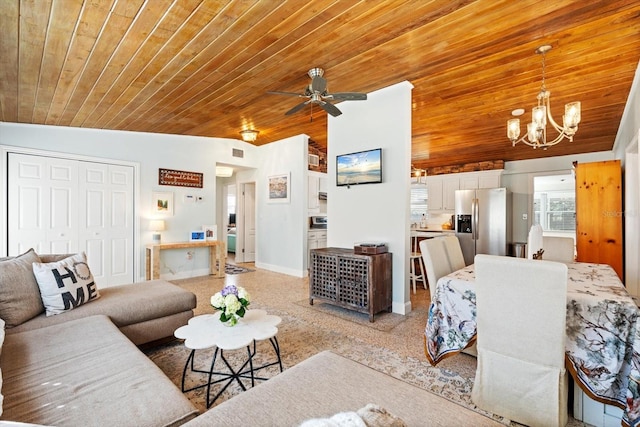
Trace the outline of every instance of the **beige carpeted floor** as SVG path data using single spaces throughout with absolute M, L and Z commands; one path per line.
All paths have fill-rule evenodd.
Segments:
M 281 317 L 283 321 L 279 326 L 278 340 L 280 344 L 283 364 L 286 369 L 322 350 L 331 350 L 449 399 L 469 409 L 492 416 L 477 408 L 472 403 L 469 396 L 475 373 L 476 359 L 463 353 L 440 362 L 436 368 L 431 367 L 424 354 L 423 335 L 430 296 L 429 291 L 419 287 L 416 294 L 411 294 L 412 312 L 405 316 L 384 312 L 377 315 L 373 324 L 368 321 L 368 315 L 324 306 L 317 299 L 312 307 L 308 303 L 308 280 L 258 269 L 255 271 L 237 275 L 227 275 L 223 280 L 209 276 L 173 281 L 178 285 L 195 293 L 198 301 L 195 315 L 214 312 L 209 303 L 210 297 L 225 285 L 232 284 L 245 287 L 251 296 L 251 308 L 262 308 Z M 188 352 L 180 342 L 174 342 L 166 345 L 145 350 L 150 358 L 179 386 Z M 258 345 L 257 364 L 272 361 L 273 351 L 266 341 Z M 206 409 L 204 389 L 186 393 L 187 397 L 202 411 Z M 199 351 L 197 360 L 201 369 L 207 369 L 214 351 Z M 242 391 L 233 383 L 229 388 L 215 403 L 219 403 Z M 278 367 L 271 367 L 262 371 L 261 375 L 268 378 L 279 373 Z M 199 378 L 187 377 L 187 388 L 200 382 Z M 571 418 L 569 426 L 579 426 L 584 425 Z M 492 417 L 509 424 L 508 420 Z M 251 263 L 245 267 L 255 268 Z

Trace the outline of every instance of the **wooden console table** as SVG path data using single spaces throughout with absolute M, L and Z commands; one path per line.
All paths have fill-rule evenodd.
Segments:
M 146 246 L 146 280 L 158 279 L 160 275 L 160 252 L 161 250 L 209 247 L 209 260 L 210 274 L 215 275 L 221 278 L 225 276 L 226 253 L 226 246 L 224 241 L 200 241 L 198 242 L 185 242 L 171 243 L 151 244 Z
M 355 254 L 352 249 L 334 248 L 311 249 L 311 258 L 309 278 L 309 301 L 312 306 L 314 299 L 320 299 L 337 306 L 364 313 L 368 313 L 370 322 L 374 322 L 374 315 L 382 310 L 392 311 L 392 253 L 385 253 L 373 255 Z

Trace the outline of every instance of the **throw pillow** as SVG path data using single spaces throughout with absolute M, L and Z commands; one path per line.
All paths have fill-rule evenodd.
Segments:
M 72 309 L 96 299 L 100 296 L 92 274 L 87 263 L 86 254 L 83 252 L 56 262 L 46 263 L 33 263 L 33 271 L 37 281 L 47 316 L 59 314 Z
M 4 320 L 8 329 L 19 325 L 31 319 L 44 312 L 44 308 L 40 295 L 40 291 L 32 270 L 32 264 L 35 262 L 41 262 L 40 258 L 33 249 L 29 249 L 28 251 L 16 257 L 5 259 L 0 261 L 0 318 Z
M 406 423 L 401 419 L 397 417 L 378 405 L 370 403 L 356 412 L 362 419 L 368 427 L 407 427 Z
M 356 412 L 341 412 L 334 415 L 330 418 L 315 418 L 304 421 L 299 427 L 407 427 L 406 423 L 401 419 L 388 412 L 387 410 L 375 404 L 370 403 Z

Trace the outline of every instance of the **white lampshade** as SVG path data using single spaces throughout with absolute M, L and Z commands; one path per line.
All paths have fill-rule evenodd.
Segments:
M 165 229 L 165 221 L 163 220 L 151 220 L 150 223 L 150 227 L 149 225 L 150 230 L 155 231 L 164 231 Z

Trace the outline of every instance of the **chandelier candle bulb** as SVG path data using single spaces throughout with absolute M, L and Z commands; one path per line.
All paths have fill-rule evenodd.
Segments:
M 507 134 L 509 139 L 513 141 L 517 140 L 520 134 L 520 119 L 516 118 L 508 120 L 508 129 Z

